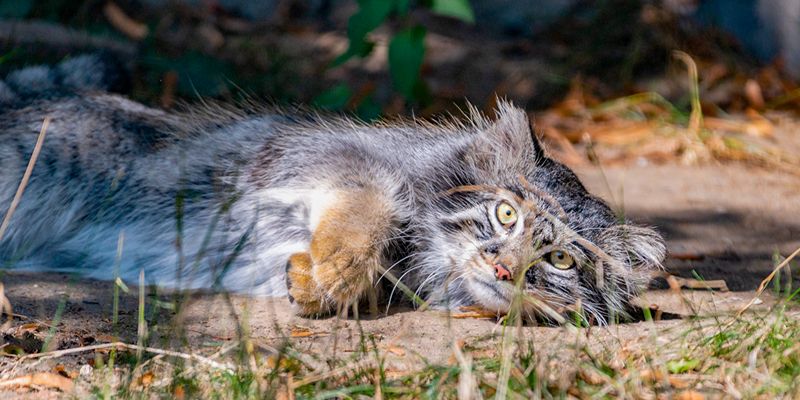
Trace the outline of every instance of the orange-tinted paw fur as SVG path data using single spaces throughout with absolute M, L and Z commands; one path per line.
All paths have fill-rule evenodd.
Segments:
M 344 311 L 349 306 L 354 304 L 367 294 L 379 268 L 383 247 L 391 231 L 391 218 L 388 205 L 383 197 L 369 190 L 361 190 L 352 192 L 340 193 L 338 201 L 324 213 L 312 235 L 309 252 L 296 254 L 291 257 L 287 269 L 287 279 L 289 286 L 289 293 L 301 315 L 314 315 L 331 311 Z
M 310 253 L 296 253 L 291 256 L 288 262 L 287 269 L 287 283 L 290 301 L 295 305 L 298 314 L 306 316 L 310 316 L 327 313 L 330 309 L 329 304 L 325 301 L 325 297 L 320 291 L 312 276 L 312 263 Z
M 342 309 L 357 302 L 368 291 L 380 266 L 381 253 L 391 231 L 391 223 L 390 206 L 383 197 L 369 190 L 363 190 L 354 192 L 342 193 L 336 206 L 328 210 L 324 215 L 312 236 L 310 252 L 313 262 L 312 273 L 314 280 L 326 298 L 335 305 L 337 309 Z
M 340 308 L 348 306 L 358 301 L 370 286 L 378 266 L 378 257 L 368 250 L 344 246 L 330 254 L 319 257 L 320 261 L 314 264 L 312 268 L 312 275 L 319 289 L 327 299 L 335 304 Z M 313 245 L 312 247 L 312 257 L 315 253 Z

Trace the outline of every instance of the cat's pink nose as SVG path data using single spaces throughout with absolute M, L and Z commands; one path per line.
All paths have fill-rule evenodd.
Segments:
M 508 281 L 512 280 L 512 276 L 509 270 L 501 264 L 495 264 L 494 267 L 496 273 L 495 274 L 497 279 L 503 281 Z

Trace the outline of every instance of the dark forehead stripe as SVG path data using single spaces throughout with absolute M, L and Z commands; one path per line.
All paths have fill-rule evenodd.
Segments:
M 562 164 L 547 158 L 543 158 L 533 175 L 529 177 L 530 182 L 551 196 L 565 212 L 569 221 L 568 225 L 587 239 L 594 242 L 602 230 L 616 224 L 617 220 L 612 210 L 601 200 L 588 193 L 583 185 L 575 174 Z M 551 213 L 550 206 L 546 205 Z
M 525 198 L 531 195 L 527 193 L 526 192 L 521 185 L 509 185 L 505 188 L 510 191 L 520 198 Z
M 464 209 L 473 207 L 480 203 L 482 199 L 482 194 L 475 192 L 453 192 L 444 194 L 437 200 L 437 204 L 442 211 L 453 213 Z
M 453 233 L 460 232 L 468 232 L 474 236 L 477 240 L 486 241 L 491 239 L 494 235 L 494 231 L 488 217 L 480 219 L 467 218 L 456 220 L 444 220 L 440 222 L 440 226 L 444 231 Z
M 456 220 L 452 219 L 444 219 L 438 223 L 444 231 L 453 233 L 466 231 L 470 233 L 478 239 L 483 241 L 492 239 L 494 232 L 490 218 L 483 205 L 479 203 L 466 205 L 456 210 L 451 210 L 452 213 L 469 209 L 477 209 L 477 214 L 482 216 L 476 218 L 466 217 Z

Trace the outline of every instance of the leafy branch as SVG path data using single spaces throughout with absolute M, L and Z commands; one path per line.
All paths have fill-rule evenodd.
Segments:
M 409 16 L 412 8 L 410 0 L 358 0 L 359 9 L 348 21 L 347 33 L 349 42 L 347 50 L 335 59 L 332 66 L 338 66 L 353 58 L 365 58 L 371 54 L 376 44 L 368 38 L 370 33 L 391 19 L 399 19 L 401 28 L 392 35 L 388 48 L 388 64 L 394 90 L 400 94 L 409 102 L 426 103 L 430 96 L 427 86 L 421 76 L 421 71 L 425 54 L 425 39 L 427 31 L 425 27 L 410 20 Z M 370 95 L 357 100 L 359 104 L 352 104 L 354 99 L 353 91 L 346 84 L 339 84 L 317 96 L 316 104 L 325 108 L 340 110 L 350 106 L 355 107 L 359 115 L 366 118 L 375 118 L 379 112 Z M 474 14 L 468 0 L 419 0 L 415 6 L 427 9 L 436 14 L 453 18 L 469 23 L 474 23 Z M 365 110 L 370 110 L 375 115 L 366 115 Z

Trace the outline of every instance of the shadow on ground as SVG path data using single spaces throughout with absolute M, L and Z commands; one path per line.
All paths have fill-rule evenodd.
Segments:
M 775 264 L 775 258 L 780 256 L 780 249 L 787 249 L 797 245 L 800 238 L 800 225 L 792 221 L 774 219 L 770 217 L 755 217 L 743 211 L 734 212 L 728 211 L 719 212 L 705 210 L 697 211 L 687 210 L 666 215 L 650 215 L 642 216 L 641 221 L 657 227 L 664 235 L 668 242 L 702 242 L 719 241 L 723 246 L 714 246 L 706 251 L 693 251 L 681 253 L 673 250 L 666 263 L 668 270 L 677 275 L 690 278 L 696 278 L 694 272 L 704 279 L 724 279 L 731 290 L 755 290 Z M 800 268 L 793 271 L 793 278 L 800 281 Z

